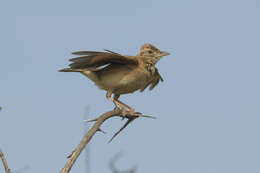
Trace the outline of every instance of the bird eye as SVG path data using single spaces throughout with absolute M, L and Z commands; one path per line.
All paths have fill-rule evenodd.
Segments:
M 152 51 L 150 50 L 147 52 L 150 54 L 152 54 Z

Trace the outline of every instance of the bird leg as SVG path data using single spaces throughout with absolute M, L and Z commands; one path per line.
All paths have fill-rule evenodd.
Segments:
M 122 113 L 124 117 L 128 114 L 132 115 L 136 115 L 136 113 L 134 109 L 126 104 L 119 100 L 117 99 L 121 96 L 119 94 L 115 94 L 114 97 L 114 101 L 115 101 L 119 104 L 121 105 L 119 105 L 122 109 L 123 107 Z
M 107 99 L 109 100 L 115 104 L 116 108 L 118 108 L 122 110 L 122 114 L 124 117 L 128 114 L 134 115 L 136 113 L 134 109 L 122 102 L 117 99 L 121 96 L 119 94 L 115 94 L 113 99 L 112 96 L 111 98 L 112 92 L 108 91 L 106 95 Z
M 117 99 L 121 96 L 119 94 L 115 94 L 114 96 L 114 100 L 118 102 L 121 106 L 126 107 L 130 112 L 135 113 L 135 110 L 133 108 L 119 100 Z
M 117 108 L 121 109 L 120 104 L 117 103 L 117 101 L 114 101 L 116 100 L 111 97 L 112 93 L 113 92 L 108 91 L 106 94 L 106 98 L 110 101 L 114 103 L 115 107 L 116 108 Z

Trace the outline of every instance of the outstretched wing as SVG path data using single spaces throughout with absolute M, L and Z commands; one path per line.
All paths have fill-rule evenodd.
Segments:
M 132 64 L 136 65 L 138 64 L 138 60 L 135 57 L 131 56 L 125 56 L 108 50 L 104 50 L 108 52 L 85 51 L 83 51 L 74 52 L 71 54 L 78 55 L 86 55 L 70 59 L 69 61 L 73 62 L 69 65 L 72 69 L 73 69 L 96 68 L 105 65 L 114 63 L 121 64 Z
M 155 72 L 153 76 L 149 82 L 144 86 L 146 87 L 144 87 L 139 91 L 142 92 L 150 85 L 149 90 L 152 90 L 160 81 L 163 82 L 164 81 L 159 72 L 157 68 L 155 68 Z

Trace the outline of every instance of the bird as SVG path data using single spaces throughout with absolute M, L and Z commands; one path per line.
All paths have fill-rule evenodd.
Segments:
M 165 56 L 170 55 L 170 53 L 163 51 L 161 51 L 152 44 L 144 44 L 141 48 L 139 53 L 135 56 L 123 55 L 106 49 L 102 52 L 96 51 L 82 51 L 72 52 L 73 55 L 77 55 L 80 57 L 76 57 L 69 59 L 70 63 L 68 68 L 61 69 L 60 72 L 78 72 L 89 78 L 92 81 L 101 89 L 106 91 L 106 98 L 115 104 L 116 108 L 121 109 L 124 115 L 128 114 L 132 114 L 136 113 L 134 109 L 128 105 L 119 100 L 120 95 L 133 93 L 138 90 L 142 93 L 148 86 L 151 91 L 160 81 L 163 82 L 163 79 L 160 74 L 158 70 L 155 66 L 160 59 Z

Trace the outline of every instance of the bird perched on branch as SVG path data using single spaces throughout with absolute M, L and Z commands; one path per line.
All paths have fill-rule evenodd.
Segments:
M 124 114 L 129 113 L 135 113 L 134 109 L 119 100 L 120 95 L 125 94 L 132 93 L 138 90 L 143 91 L 149 86 L 151 91 L 160 81 L 164 81 L 163 80 L 157 69 L 154 65 L 164 56 L 170 55 L 168 54 L 170 53 L 161 51 L 153 45 L 149 44 L 144 44 L 141 48 L 140 52 L 136 56 L 132 56 L 122 55 L 109 50 L 105 50 L 105 52 L 89 51 L 83 51 L 73 52 L 72 54 L 81 56 L 68 60 L 72 62 L 69 66 L 69 68 L 65 68 L 59 71 L 62 72 L 79 72 L 86 76 L 96 84 L 99 88 L 107 91 L 106 97 L 115 104 L 115 106 L 121 109 Z M 115 96 L 112 98 L 112 94 Z

